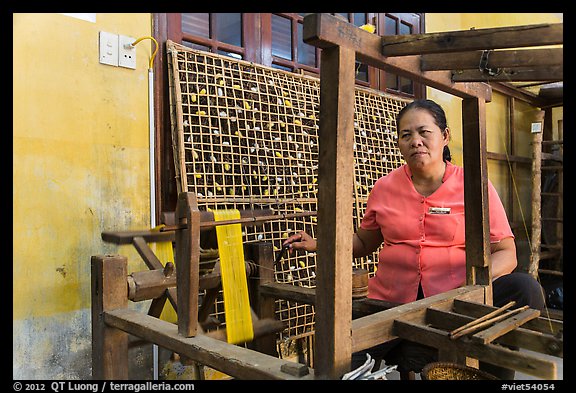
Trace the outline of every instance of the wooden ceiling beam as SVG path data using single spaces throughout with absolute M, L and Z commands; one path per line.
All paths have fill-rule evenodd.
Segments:
M 515 48 L 563 44 L 563 23 L 556 24 L 541 24 L 495 28 L 479 29 L 434 33 L 382 36 L 382 54 L 386 57 L 436 53 L 459 52 L 475 50 Z
M 559 66 L 563 65 L 563 48 L 547 48 L 543 49 L 500 50 L 496 51 L 491 51 L 487 53 L 487 66 L 491 68 L 514 67 L 542 67 Z M 484 53 L 483 49 L 477 51 L 451 53 L 449 57 L 444 53 L 427 54 L 421 56 L 421 71 L 455 70 L 478 69 Z
M 420 56 L 408 56 L 400 58 L 389 58 L 382 55 L 381 50 L 381 37 L 361 29 L 330 14 L 322 13 L 320 14 L 309 14 L 304 17 L 303 38 L 304 42 L 322 49 L 334 46 L 350 46 L 355 50 L 357 61 L 370 65 L 423 84 L 462 98 L 478 97 L 487 101 L 491 101 L 491 87 L 486 84 L 464 83 L 453 83 L 450 71 L 444 71 L 424 72 L 420 70 Z
M 494 70 L 493 68 L 492 72 L 482 71 L 478 69 L 472 70 L 454 71 L 452 78 L 454 82 L 479 82 L 502 81 L 508 82 L 527 81 L 559 81 L 563 80 L 563 66 L 552 66 L 554 67 L 540 68 L 526 68 L 522 67 L 516 68 L 505 68 Z

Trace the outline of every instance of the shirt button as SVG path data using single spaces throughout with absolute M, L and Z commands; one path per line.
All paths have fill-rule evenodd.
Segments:
M 424 203 L 425 199 L 423 198 L 422 197 L 420 202 L 423 203 Z
M 420 215 L 419 218 L 420 221 L 424 220 L 423 219 L 423 215 Z

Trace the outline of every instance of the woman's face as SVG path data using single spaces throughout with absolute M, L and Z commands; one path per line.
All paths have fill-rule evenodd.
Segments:
M 449 140 L 449 129 L 441 130 L 436 123 L 432 114 L 425 109 L 415 108 L 405 113 L 401 118 L 399 126 L 398 144 L 400 151 L 410 168 L 415 169 L 425 169 L 428 164 L 442 162 L 444 146 L 448 144 Z

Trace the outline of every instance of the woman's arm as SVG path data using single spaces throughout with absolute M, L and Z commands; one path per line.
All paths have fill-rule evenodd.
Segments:
M 380 230 L 367 230 L 360 228 L 353 236 L 353 257 L 356 258 L 368 255 L 376 251 L 383 241 L 383 238 Z M 302 231 L 289 237 L 283 242 L 283 246 L 289 246 L 290 249 L 299 250 L 304 250 L 310 252 L 315 252 L 317 249 L 317 244 L 315 239 L 305 232 Z
M 383 237 L 380 229 L 373 230 L 369 230 L 358 228 L 357 232 L 353 235 L 353 257 L 356 258 L 363 257 L 371 254 L 376 251 L 383 241 Z
M 501 241 L 495 243 L 491 243 L 491 265 L 492 281 L 502 276 L 513 272 L 517 265 L 516 248 L 514 238 L 510 237 L 502 239 Z

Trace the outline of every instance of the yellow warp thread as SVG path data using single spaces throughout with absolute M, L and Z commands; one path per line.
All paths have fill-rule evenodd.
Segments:
M 151 248 L 154 252 L 158 259 L 162 262 L 164 266 L 168 262 L 172 262 L 174 265 L 175 263 L 173 248 L 172 242 L 168 241 L 169 242 L 159 242 L 153 243 Z M 171 303 L 167 300 L 164 306 L 159 318 L 162 320 L 176 324 L 177 322 L 177 314 Z M 159 232 L 165 225 L 162 224 L 151 229 L 155 231 Z
M 241 224 L 216 225 L 222 284 L 227 337 L 227 342 L 234 344 L 251 341 L 254 337 L 245 266 L 241 228 Z M 238 209 L 230 210 L 212 210 L 216 222 L 241 218 Z

